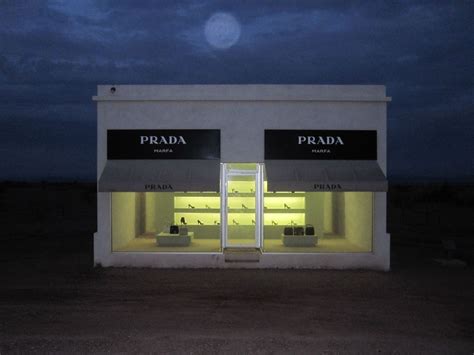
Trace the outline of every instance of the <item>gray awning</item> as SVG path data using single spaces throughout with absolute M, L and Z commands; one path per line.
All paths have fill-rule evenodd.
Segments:
M 387 180 L 376 160 L 365 161 L 345 160 L 265 160 L 265 168 L 269 191 L 387 191 L 388 185 Z
M 149 191 L 161 192 L 184 191 L 220 191 L 220 160 L 108 160 L 99 180 L 99 192 L 127 191 L 144 192 Z

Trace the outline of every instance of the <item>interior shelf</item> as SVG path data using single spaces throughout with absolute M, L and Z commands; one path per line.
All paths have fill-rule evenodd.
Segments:
M 232 208 L 228 209 L 228 212 L 231 213 L 248 213 L 255 214 L 255 209 L 241 209 L 243 208 L 233 209 Z
M 237 225 L 233 224 L 230 224 L 229 223 L 228 228 L 243 227 L 255 227 L 255 224 L 241 224 Z
M 237 197 L 254 197 L 255 195 L 255 193 L 247 192 L 240 193 L 235 193 L 229 192 L 228 194 L 228 198 Z
M 265 210 L 264 208 L 264 213 L 305 213 L 305 209 L 278 209 L 266 208 Z
M 173 210 L 177 213 L 219 213 L 220 211 L 220 209 L 216 208 L 193 208 L 195 209 L 189 208 L 176 208 Z
M 220 224 L 204 224 L 202 225 L 198 224 L 188 223 L 184 226 L 187 227 L 193 227 L 193 229 L 198 228 L 202 228 L 206 227 L 206 228 L 210 227 L 214 227 L 219 228 L 220 226 Z
M 220 209 L 216 209 L 212 208 L 211 209 L 201 208 L 193 208 L 195 209 L 187 208 L 176 208 L 174 211 L 177 213 L 220 213 Z M 263 210 L 266 213 L 305 213 L 305 209 L 270 209 L 268 208 Z M 232 209 L 232 208 L 227 211 L 230 213 L 249 213 L 254 214 L 256 209 Z
M 205 192 L 201 193 L 199 192 L 176 192 L 173 194 L 177 197 L 219 197 L 221 193 L 213 192 Z M 304 197 L 306 193 L 302 192 L 294 192 L 296 193 L 284 192 L 280 193 L 280 192 L 275 193 L 269 192 L 265 192 L 264 195 L 266 197 Z M 235 193 L 229 192 L 228 195 L 229 198 L 234 197 L 251 197 L 255 196 L 255 193 L 249 192 Z
M 286 193 L 288 192 L 282 193 L 272 193 L 267 192 L 263 194 L 266 197 L 272 197 L 276 198 L 281 197 L 304 197 L 306 194 L 301 192 L 297 193 Z M 229 192 L 228 195 L 229 198 L 236 197 L 251 197 L 255 196 L 255 193 L 248 192 L 236 193 Z
M 202 228 L 206 227 L 206 228 L 211 227 L 215 227 L 217 228 L 221 226 L 218 224 L 206 224 L 202 225 L 190 223 L 186 223 L 185 227 Z M 290 226 L 290 224 L 283 224 L 274 225 L 268 222 L 264 224 L 265 229 L 266 228 L 271 228 L 280 229 L 287 226 Z M 239 224 L 238 226 L 256 226 L 253 224 Z M 236 226 L 238 225 L 230 224 L 229 223 L 229 227 L 232 226 Z M 304 224 L 296 224 L 299 226 L 304 226 Z
M 203 231 L 208 229 L 211 230 L 219 226 L 212 223 L 220 220 L 220 214 L 222 211 L 220 207 L 221 199 L 222 195 L 217 193 L 182 192 L 174 193 L 175 199 L 174 219 L 177 221 L 184 217 L 187 221 L 189 227 Z M 304 225 L 306 215 L 305 204 L 306 196 L 304 192 L 286 192 L 280 193 L 266 192 L 263 211 L 264 215 L 263 226 L 278 230 L 291 223 L 296 223 L 299 225 Z M 256 195 L 247 188 L 240 187 L 243 192 L 235 193 L 229 191 L 227 209 L 229 228 L 234 228 L 241 227 L 248 228 L 253 227 L 252 220 L 256 220 L 256 212 L 254 199 Z M 245 204 L 249 208 L 243 208 L 241 204 Z M 273 220 L 279 225 L 272 225 Z M 196 208 L 191 208 L 187 205 L 193 205 Z M 233 224 L 233 220 L 240 224 Z M 199 224 L 199 221 L 205 224 Z M 211 208 L 204 207 L 207 205 Z M 288 206 L 291 208 L 284 208 Z
M 220 195 L 220 193 L 214 192 L 175 192 L 174 195 L 176 197 L 219 197 Z

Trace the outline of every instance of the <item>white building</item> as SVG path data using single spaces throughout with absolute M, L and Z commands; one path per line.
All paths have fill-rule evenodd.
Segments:
M 386 231 L 386 106 L 389 101 L 384 86 L 365 85 L 100 85 L 94 99 L 98 106 L 98 230 L 94 237 L 94 261 L 102 266 L 254 268 L 362 268 L 388 270 L 390 266 L 390 238 Z

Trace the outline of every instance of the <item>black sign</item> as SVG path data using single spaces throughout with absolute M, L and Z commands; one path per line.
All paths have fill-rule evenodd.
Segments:
M 377 160 L 377 132 L 373 130 L 265 130 L 265 159 L 294 160 L 372 160 Z
M 201 130 L 197 129 L 181 130 L 158 130 L 107 130 L 107 159 L 114 160 L 125 159 L 220 159 L 220 130 Z

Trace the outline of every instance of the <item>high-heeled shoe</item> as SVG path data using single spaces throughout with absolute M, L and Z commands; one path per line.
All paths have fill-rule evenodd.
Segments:
M 202 226 L 203 225 L 205 224 L 198 219 L 197 222 L 198 224 Z

